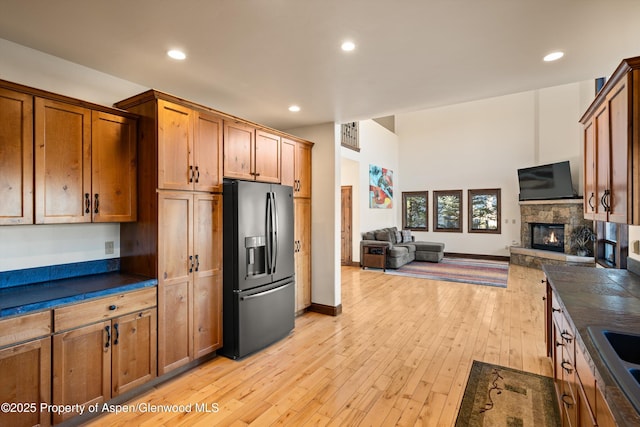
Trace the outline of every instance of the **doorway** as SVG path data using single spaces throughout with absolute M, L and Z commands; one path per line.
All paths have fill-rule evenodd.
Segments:
M 342 186 L 341 189 L 341 265 L 352 265 L 352 239 L 353 241 L 352 232 L 352 186 Z

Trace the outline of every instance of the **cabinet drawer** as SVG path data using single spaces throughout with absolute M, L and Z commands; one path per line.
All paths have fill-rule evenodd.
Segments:
M 45 311 L 36 313 L 0 320 L 0 347 L 2 347 L 24 341 L 52 334 L 51 311 Z
M 575 366 L 577 374 L 583 387 L 586 403 L 589 407 L 592 413 L 596 413 L 596 383 L 594 373 L 592 368 L 589 364 L 581 348 L 577 345 L 576 350 Z
M 102 321 L 121 315 L 156 306 L 156 287 L 144 289 L 115 295 L 91 301 L 64 307 L 54 310 L 54 324 L 55 332 L 70 329 L 95 322 Z

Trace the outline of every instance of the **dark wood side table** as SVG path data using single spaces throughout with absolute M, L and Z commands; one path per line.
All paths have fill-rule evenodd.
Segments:
M 387 245 L 365 244 L 363 246 L 363 258 L 361 261 L 362 269 L 365 269 L 366 267 L 381 268 L 386 272 L 386 255 Z

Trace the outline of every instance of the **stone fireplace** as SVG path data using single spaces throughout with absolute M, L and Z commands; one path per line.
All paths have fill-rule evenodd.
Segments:
M 560 200 L 547 200 L 525 201 L 520 202 L 521 220 L 521 246 L 511 248 L 511 263 L 539 268 L 544 264 L 567 265 L 594 265 L 594 257 L 579 257 L 571 249 L 569 237 L 574 229 L 581 225 L 593 226 L 592 221 L 585 220 L 583 216 L 583 199 L 562 199 Z

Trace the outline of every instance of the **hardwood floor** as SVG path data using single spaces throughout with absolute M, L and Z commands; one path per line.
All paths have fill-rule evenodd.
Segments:
M 511 265 L 507 289 L 400 277 L 352 267 L 342 267 L 342 295 L 343 313 L 337 318 L 309 312 L 297 318 L 294 332 L 285 339 L 239 362 L 219 357 L 131 401 L 129 405 L 186 405 L 182 411 L 161 412 L 152 408 L 144 412 L 102 415 L 90 425 L 98 426 L 213 426 L 321 425 L 340 426 L 401 425 L 451 426 L 455 421 L 471 364 L 475 359 L 549 376 L 553 373 L 550 360 L 545 357 L 542 271 Z M 195 404 L 207 406 L 208 414 Z

